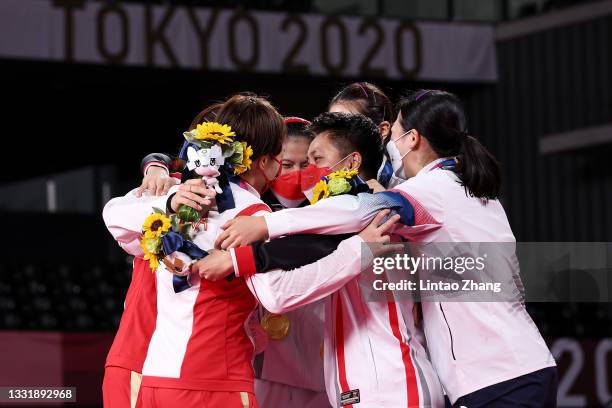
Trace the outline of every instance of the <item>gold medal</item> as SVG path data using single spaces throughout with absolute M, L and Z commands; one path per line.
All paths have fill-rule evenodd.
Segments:
M 262 319 L 261 324 L 262 327 L 267 334 L 270 339 L 274 340 L 278 340 L 282 339 L 287 336 L 290 326 L 290 322 L 286 315 L 279 314 L 273 314 L 266 312 Z

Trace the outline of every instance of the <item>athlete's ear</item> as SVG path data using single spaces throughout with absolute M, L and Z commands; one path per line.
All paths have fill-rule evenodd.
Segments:
M 413 150 L 417 148 L 420 144 L 422 137 L 420 133 L 415 129 L 411 129 L 407 135 L 406 136 L 406 144 L 407 142 L 409 148 Z
M 388 121 L 382 121 L 378 126 L 379 131 L 381 135 L 382 140 L 384 141 L 388 137 L 390 133 L 391 125 Z
M 361 154 L 358 152 L 354 152 L 349 159 L 349 169 L 352 170 L 359 170 L 360 167 L 363 161 Z
M 256 160 L 258 166 L 260 170 L 264 170 L 269 163 L 268 163 L 270 159 L 268 156 L 265 155 Z

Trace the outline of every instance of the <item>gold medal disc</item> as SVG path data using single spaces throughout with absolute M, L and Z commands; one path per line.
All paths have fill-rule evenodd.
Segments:
M 287 336 L 290 326 L 290 322 L 287 315 L 266 313 L 262 318 L 261 325 L 264 330 L 267 334 L 270 339 L 275 340 L 280 340 Z

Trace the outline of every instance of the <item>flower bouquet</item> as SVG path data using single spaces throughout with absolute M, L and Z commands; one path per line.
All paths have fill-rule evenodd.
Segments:
M 150 267 L 154 272 L 162 261 L 168 270 L 178 276 L 184 276 L 188 275 L 192 263 L 206 256 L 207 252 L 196 246 L 192 241 L 199 227 L 196 223 L 182 219 L 179 213 L 168 215 L 163 211 L 157 208 L 153 208 L 153 213 L 147 217 L 142 226 L 142 236 L 140 244 L 144 252 L 144 259 L 149 261 Z
M 322 178 L 315 186 L 313 190 L 313 198 L 309 201 L 313 204 L 328 197 L 349 193 L 355 188 L 353 180 L 358 173 L 358 170 L 354 169 L 355 170 L 338 170 Z

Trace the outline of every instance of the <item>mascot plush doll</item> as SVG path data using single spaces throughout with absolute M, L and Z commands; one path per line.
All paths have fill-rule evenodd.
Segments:
M 222 192 L 217 179 L 220 174 L 219 169 L 225 162 L 221 146 L 214 145 L 209 148 L 201 149 L 197 151 L 191 146 L 187 148 L 187 166 L 189 170 L 194 172 L 202 177 L 207 187 L 215 190 L 217 194 L 221 194 Z

